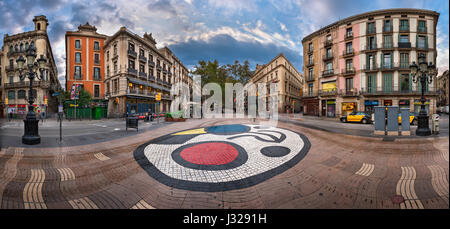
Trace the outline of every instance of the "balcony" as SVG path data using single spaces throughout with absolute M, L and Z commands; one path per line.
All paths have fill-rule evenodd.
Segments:
M 151 75 L 149 75 L 148 80 L 155 82 L 155 77 Z
M 81 74 L 76 74 L 75 72 L 74 77 L 74 79 L 77 80 L 82 80 L 83 79 L 83 75 Z
M 352 47 L 351 49 L 347 49 L 343 51 L 342 57 L 350 57 L 354 55 L 354 50 Z
M 375 34 L 376 32 L 376 28 L 374 27 L 368 27 L 366 31 L 367 36 L 368 35 L 371 34 Z
M 312 61 L 308 63 L 307 62 L 306 67 L 310 67 L 314 65 L 314 61 Z
M 421 92 L 419 87 L 418 87 L 414 90 L 410 87 L 399 88 L 383 87 L 369 87 L 367 88 L 361 88 L 361 95 L 368 96 L 389 95 L 412 95 L 417 96 L 421 95 Z M 437 92 L 434 90 L 428 90 L 424 93 L 427 95 L 437 95 Z
M 141 70 L 139 73 L 139 77 L 147 78 L 147 74 L 145 72 L 141 72 Z
M 302 98 L 306 98 L 317 97 L 318 96 L 317 92 L 306 92 L 308 93 L 304 93 L 302 96 Z
M 358 89 L 356 88 L 352 88 L 350 89 L 341 89 L 339 94 L 343 97 L 355 97 L 359 96 L 358 91 Z
M 391 71 L 395 70 L 394 65 L 391 63 L 384 63 L 380 65 L 380 70 L 383 71 Z
M 422 42 L 417 42 L 416 45 L 416 49 L 425 51 L 429 49 L 428 44 L 428 42 L 420 43 Z
M 149 66 L 155 67 L 155 63 L 153 61 L 149 60 L 148 63 Z
M 325 40 L 323 44 L 325 48 L 326 47 L 327 47 L 332 45 L 333 43 L 333 41 L 331 40 L 326 40 L 326 42 Z
M 168 75 L 171 76 L 172 76 L 172 74 L 169 70 Z
M 312 54 L 313 53 L 313 49 L 308 49 L 307 52 L 308 54 Z
M 94 60 L 94 64 L 96 65 L 100 65 L 100 60 Z
M 371 52 L 376 51 L 378 50 L 378 46 L 375 42 L 374 44 L 366 45 L 363 46 L 361 51 L 366 52 Z
M 159 65 L 156 66 L 156 67 L 158 71 L 161 71 L 162 69 L 163 68 Z
M 29 82 L 21 81 L 22 82 L 5 83 L 4 86 L 5 89 L 10 88 L 26 88 L 30 86 L 30 84 Z M 50 81 L 45 81 L 41 80 L 43 81 L 33 81 L 33 87 L 50 88 Z
M 353 32 L 346 32 L 344 36 L 344 40 L 349 40 L 353 39 Z
M 322 77 L 327 77 L 335 75 L 334 69 L 326 69 L 328 70 L 324 70 L 322 73 Z
M 380 49 L 384 51 L 393 50 L 393 43 L 391 42 L 383 42 L 381 45 Z
M 101 77 L 100 76 L 96 76 L 94 73 L 93 78 L 93 80 L 96 81 L 101 81 Z
M 406 62 L 400 62 L 400 64 L 398 66 L 399 70 L 410 70 L 410 64 Z
M 314 74 L 312 75 L 308 75 L 310 76 L 306 77 L 306 81 L 309 82 L 310 81 L 314 81 L 315 79 Z
M 354 67 L 349 67 L 351 68 L 346 68 L 341 70 L 341 74 L 344 76 L 348 76 L 356 74 L 354 73 L 356 72 Z
M 327 54 L 326 53 L 323 57 L 323 61 L 328 61 L 333 59 L 333 54 L 331 53 Z
M 417 32 L 420 33 L 427 33 L 427 27 L 418 26 L 417 28 Z
M 409 32 L 409 26 L 407 25 L 402 25 L 404 26 L 400 25 L 399 27 L 399 31 L 402 32 Z
M 160 79 L 156 79 L 156 82 L 160 84 L 163 84 L 164 81 Z
M 165 69 L 163 69 L 163 73 L 166 74 L 169 72 Z
M 411 47 L 411 43 L 409 42 L 398 42 L 398 48 L 401 49 L 410 49 Z
M 322 96 L 336 96 L 338 94 L 336 89 L 332 89 L 334 90 L 319 90 L 319 95 Z
M 390 26 L 383 26 L 383 33 L 392 33 L 393 32 L 393 28 L 391 24 Z
M 128 74 L 131 74 L 137 76 L 137 70 L 132 68 L 128 68 L 127 70 Z
M 366 65 L 363 67 L 363 71 L 366 72 L 375 72 L 379 70 L 379 68 L 375 63 L 373 64 Z
M 147 62 L 147 58 L 144 56 L 140 55 L 139 57 L 139 61 L 142 62 L 146 63 Z
M 133 50 L 128 50 L 127 52 L 128 56 L 130 56 L 136 58 L 137 58 L 137 53 Z

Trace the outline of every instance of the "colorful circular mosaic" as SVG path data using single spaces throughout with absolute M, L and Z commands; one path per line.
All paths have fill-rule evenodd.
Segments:
M 245 188 L 257 184 L 285 171 L 295 165 L 305 157 L 310 148 L 310 143 L 304 135 L 288 130 L 269 126 L 233 124 L 194 129 L 169 134 L 153 140 L 137 148 L 134 153 L 135 158 L 144 170 L 153 178 L 166 185 L 184 190 L 215 192 Z

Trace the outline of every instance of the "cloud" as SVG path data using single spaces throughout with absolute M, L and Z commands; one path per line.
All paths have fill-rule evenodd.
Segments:
M 171 17 L 175 17 L 177 16 L 177 12 L 175 8 L 172 5 L 169 0 L 159 0 L 155 2 L 148 4 L 147 8 L 151 11 L 157 11 L 163 14 L 167 14 L 165 15 Z

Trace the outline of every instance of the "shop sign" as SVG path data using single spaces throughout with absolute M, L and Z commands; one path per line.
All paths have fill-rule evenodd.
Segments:
M 416 99 L 414 103 L 416 105 L 421 105 L 422 104 L 420 100 L 421 99 Z M 424 104 L 427 105 L 431 104 L 430 103 L 430 100 L 428 99 L 427 99 Z
M 336 104 L 336 101 L 334 100 L 328 100 L 327 103 L 327 105 L 331 105 Z
M 9 104 L 8 107 L 16 107 L 16 105 L 14 104 Z
M 378 101 L 376 100 L 366 100 L 364 104 L 367 106 L 377 106 L 378 105 Z
M 399 105 L 410 105 L 410 101 L 408 100 L 400 100 L 399 103 Z
M 355 103 L 342 103 L 342 110 L 347 111 L 353 111 L 355 106 Z

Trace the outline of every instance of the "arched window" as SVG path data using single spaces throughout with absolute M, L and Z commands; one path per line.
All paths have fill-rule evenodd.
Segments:
M 11 44 L 9 47 L 9 52 L 12 53 L 13 51 L 13 46 Z
M 33 40 L 30 45 L 32 47 L 36 46 L 35 45 Z
M 8 91 L 8 99 L 15 99 L 15 91 L 11 90 L 13 91 Z
M 24 50 L 24 44 L 22 42 L 20 45 L 20 51 L 23 52 Z
M 39 22 L 37 25 L 37 30 L 40 30 L 41 28 L 41 26 Z
M 19 90 L 18 93 L 18 99 L 25 99 L 26 95 L 26 91 L 24 90 Z
M 25 45 L 25 49 L 26 51 L 29 47 L 29 43 L 27 41 Z
M 17 43 L 15 46 L 15 52 L 19 52 L 19 49 Z

